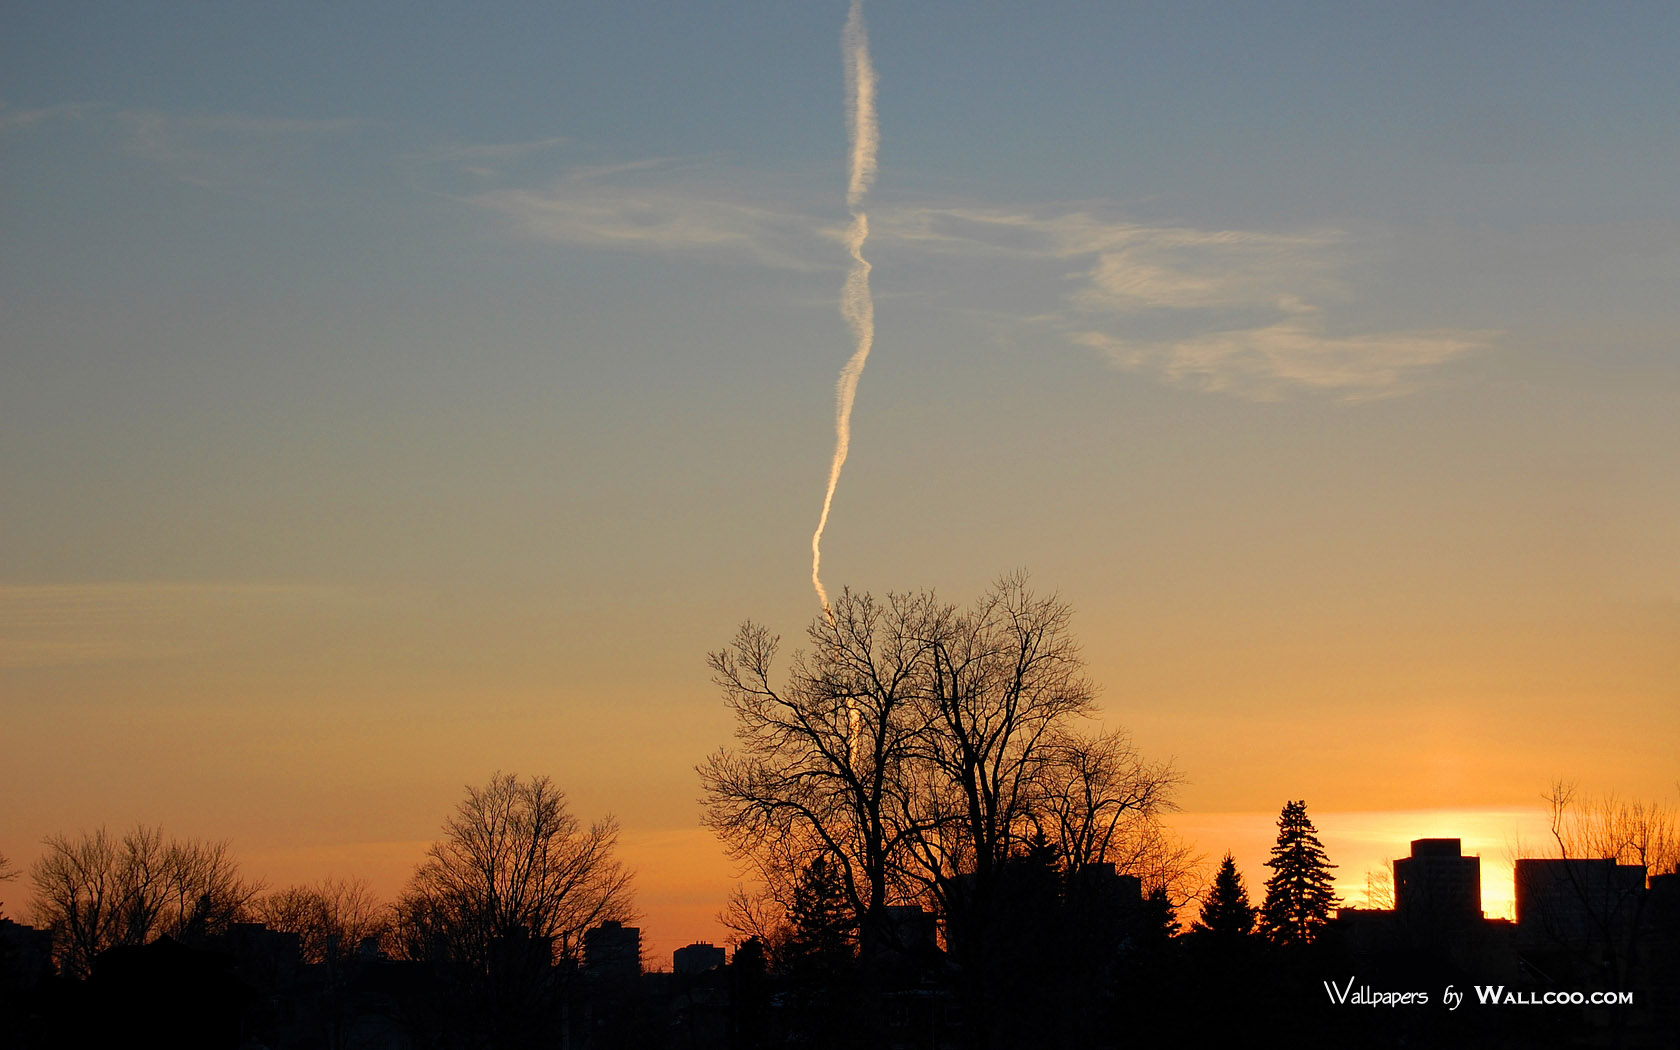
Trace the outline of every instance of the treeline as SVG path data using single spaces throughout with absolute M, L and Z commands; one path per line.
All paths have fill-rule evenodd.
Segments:
M 274 931 L 297 935 L 303 962 L 319 963 L 360 950 L 374 950 L 407 959 L 435 959 L 441 951 L 466 962 L 483 962 L 491 939 L 513 932 L 554 941 L 556 958 L 575 958 L 585 930 L 605 920 L 631 916 L 630 877 L 613 855 L 618 826 L 610 817 L 585 828 L 567 809 L 563 795 L 545 776 L 523 781 L 511 774 L 496 774 L 483 788 L 471 788 L 397 901 L 380 903 L 364 879 L 331 879 L 273 890 L 242 875 L 226 841 L 166 838 L 160 828 L 140 826 L 119 837 L 102 828 L 76 836 L 51 835 L 28 877 L 34 891 L 31 919 L 52 934 L 54 970 L 70 978 L 87 977 L 99 955 L 114 947 L 143 945 L 164 936 L 187 945 L 212 942 L 238 923 L 260 923 Z
M 496 1045 L 523 1045 L 521 1036 L 542 1030 L 557 1009 L 565 980 L 581 966 L 584 933 L 606 921 L 631 919 L 630 874 L 614 856 L 618 827 L 610 817 L 586 826 L 568 811 L 563 794 L 546 778 L 497 774 L 484 786 L 471 788 L 396 901 L 381 903 L 361 879 L 334 879 L 271 890 L 241 874 L 226 842 L 166 838 L 159 828 L 142 826 L 116 837 L 103 828 L 76 836 L 52 835 L 28 875 L 34 894 L 29 916 L 45 933 L 46 957 L 26 959 L 29 942 L 20 932 L 0 940 L 0 985 L 17 1018 L 35 1016 L 34 1033 L 48 1044 L 60 1024 L 85 1024 L 79 1004 L 105 1001 L 113 984 L 134 986 L 134 950 L 165 943 L 211 955 L 248 955 L 257 941 L 304 966 L 322 967 L 334 981 L 358 962 L 386 959 L 419 967 L 424 979 L 404 978 L 406 988 L 427 987 L 405 1010 L 425 1016 L 429 1030 L 468 1040 L 482 1032 Z M 246 973 L 244 993 L 266 983 L 275 991 L 275 975 Z M 175 955 L 171 964 L 215 967 L 206 955 Z M 11 1001 L 33 988 L 27 1002 Z
M 241 1035 L 272 1046 L 723 1047 L 1116 1047 L 1157 1039 L 1291 1046 L 1329 1039 L 1352 1045 L 1533 1045 L 1548 1032 L 1532 1019 L 1416 1012 L 1376 1019 L 1317 994 L 1322 981 L 1372 963 L 1331 932 L 1327 860 L 1302 802 L 1289 802 L 1280 817 L 1263 903 L 1251 904 L 1245 880 L 1228 854 L 1200 903 L 1176 908 L 1162 883 L 1149 887 L 1104 861 L 1068 869 L 1047 836 L 1035 833 L 1000 864 L 996 892 L 1003 905 L 988 931 L 990 1003 L 977 1007 L 958 946 L 919 904 L 889 906 L 889 931 L 865 948 L 838 867 L 818 856 L 797 877 L 783 922 L 739 944 L 727 969 L 657 988 L 619 980 L 590 981 L 582 968 L 584 933 L 613 918 L 629 918 L 628 876 L 612 858 L 612 822 L 583 827 L 548 780 L 497 775 L 465 798 L 399 900 L 383 907 L 354 879 L 267 891 L 241 877 L 224 844 L 174 840 L 143 827 L 117 841 L 101 832 L 54 839 L 30 873 L 38 893 L 35 916 L 51 929 L 62 977 L 27 1001 L 11 1001 L 0 1029 L 20 1046 L 76 1045 L 82 1037 L 116 1038 L 165 1026 L 178 1046 L 233 1046 Z M 320 972 L 312 981 L 266 973 L 243 922 L 292 935 L 299 958 Z M 1441 960 L 1402 959 L 1399 971 L 1386 956 L 1374 979 L 1439 978 Z M 216 968 L 218 952 L 238 956 L 242 971 Z M 320 1015 L 314 1028 L 295 1019 L 308 1004 Z M 194 1003 L 192 1014 L 171 1014 L 171 1003 Z M 367 1028 L 369 1011 L 387 1027 Z

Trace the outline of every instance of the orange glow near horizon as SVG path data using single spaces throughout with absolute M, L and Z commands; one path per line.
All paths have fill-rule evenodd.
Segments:
M 1547 813 L 1539 808 L 1459 808 L 1315 812 L 1308 810 L 1331 862 L 1337 865 L 1335 884 L 1342 906 L 1358 907 L 1366 904 L 1367 874 L 1380 871 L 1392 874 L 1392 862 L 1410 855 L 1410 842 L 1427 838 L 1458 838 L 1464 855 L 1481 857 L 1482 910 L 1488 918 L 1514 918 L 1513 866 L 1517 856 L 1544 855 L 1550 842 Z M 1263 902 L 1265 881 L 1270 872 L 1264 865 L 1276 840 L 1276 813 L 1174 813 L 1168 824 L 1205 854 L 1205 867 L 1210 873 L 1227 848 L 1232 852 L 1256 908 Z M 1186 925 L 1195 918 L 1195 905 L 1179 918 Z
M 1426 838 L 1459 838 L 1464 854 L 1482 858 L 1482 908 L 1487 918 L 1514 918 L 1513 861 L 1519 855 L 1543 855 L 1549 844 L 1546 812 L 1538 808 L 1476 808 L 1313 812 L 1308 809 L 1331 861 L 1336 864 L 1336 888 L 1344 906 L 1364 906 L 1367 872 L 1391 870 L 1392 861 L 1409 855 L 1411 840 Z M 672 951 L 696 940 L 724 944 L 730 934 L 716 920 L 740 877 L 711 832 L 699 827 L 626 832 L 620 839 L 620 857 L 634 872 L 645 964 L 654 969 L 669 969 Z M 351 843 L 320 847 L 259 849 L 240 853 L 247 874 L 264 880 L 271 888 L 335 877 L 362 877 L 383 900 L 395 899 L 431 843 L 419 841 Z M 1180 812 L 1169 817 L 1169 825 L 1203 855 L 1202 872 L 1208 879 L 1227 848 L 1233 853 L 1255 907 L 1264 899 L 1265 862 L 1276 835 L 1276 813 L 1256 812 Z M 1196 919 L 1199 907 L 1192 902 L 1178 916 L 1184 929 Z
M 729 933 L 716 922 L 739 878 L 710 831 L 699 828 L 622 832 L 617 856 L 633 872 L 638 922 L 641 926 L 644 964 L 654 970 L 670 968 L 672 951 L 700 940 L 722 945 Z M 261 880 L 268 889 L 318 882 L 328 878 L 358 878 L 366 881 L 374 894 L 383 901 L 395 901 L 432 844 L 430 840 L 344 843 L 328 846 L 292 848 L 278 847 L 236 851 L 246 876 Z

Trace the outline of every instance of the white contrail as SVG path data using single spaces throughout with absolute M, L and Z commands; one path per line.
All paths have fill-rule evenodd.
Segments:
M 868 235 L 868 220 L 861 204 L 875 176 L 879 140 L 875 104 L 875 72 L 869 58 L 867 36 L 861 13 L 861 0 L 853 0 L 841 39 L 847 88 L 847 113 L 851 146 L 846 203 L 853 219 L 846 233 L 846 244 L 853 261 L 842 291 L 840 310 L 854 338 L 854 352 L 841 371 L 837 383 L 836 443 L 820 518 L 812 539 L 812 582 L 825 612 L 829 609 L 828 595 L 820 580 L 821 542 L 835 491 L 849 449 L 851 413 L 858 384 L 872 346 L 874 332 L 873 305 L 868 279 L 871 267 L 861 252 Z

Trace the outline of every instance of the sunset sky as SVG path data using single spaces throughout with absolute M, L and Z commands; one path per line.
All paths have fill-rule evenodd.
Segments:
M 845 270 L 847 146 L 840 41 L 845 3 L 11 4 L 0 49 L 0 851 L 27 869 L 44 835 L 146 821 L 176 835 L 231 839 L 248 873 L 277 884 L 359 874 L 393 895 L 468 785 L 501 770 L 552 775 L 582 818 L 618 815 L 652 960 L 707 938 L 736 873 L 698 820 L 696 761 L 729 740 L 730 722 L 704 662 L 749 617 L 795 641 L 816 611 L 809 552 L 834 443 L 834 381 L 852 346 L 837 305 Z M 1347 894 L 1416 836 L 1461 835 L 1485 857 L 1490 912 L 1508 838 L 1538 843 L 1534 809 L 1554 778 L 1635 797 L 1674 798 L 1680 766 L 1680 8 L 1649 4 L 1005 4 L 888 0 L 864 6 L 879 89 L 880 170 L 868 202 L 876 335 L 823 548 L 828 589 L 932 589 L 961 604 L 1016 567 L 1071 603 L 1107 723 L 1185 774 L 1177 825 L 1213 863 L 1230 847 L 1256 895 L 1279 808 L 1305 798 Z M 27 886 L 0 889 L 9 916 L 26 913 Z

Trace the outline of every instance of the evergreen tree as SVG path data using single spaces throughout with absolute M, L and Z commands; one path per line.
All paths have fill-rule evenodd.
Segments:
M 1165 944 L 1178 935 L 1180 931 L 1175 908 L 1172 904 L 1164 884 L 1158 884 L 1145 896 L 1142 911 L 1144 937 L 1157 944 Z
M 847 903 L 843 881 L 836 867 L 825 858 L 820 857 L 806 867 L 796 883 L 790 916 L 793 926 L 790 946 L 794 955 L 820 968 L 838 965 L 851 958 L 853 953 L 852 912 Z
M 821 856 L 806 866 L 796 880 L 790 909 L 791 933 L 778 959 L 788 994 L 781 1017 L 789 1030 L 790 1042 L 817 1050 L 849 1048 L 867 1019 L 860 1011 L 855 960 L 855 910 L 849 906 L 844 878 L 837 862 Z
M 1278 822 L 1279 834 L 1266 866 L 1275 869 L 1266 884 L 1266 895 L 1262 910 L 1264 932 L 1274 942 L 1283 945 L 1310 944 L 1330 917 L 1330 911 L 1337 903 L 1330 874 L 1335 865 L 1330 864 L 1302 801 L 1288 801 L 1283 809 Z
M 1250 903 L 1242 877 L 1236 868 L 1232 854 L 1227 852 L 1217 873 L 1211 893 L 1202 906 L 1200 921 L 1193 924 L 1193 932 L 1225 941 L 1245 938 L 1253 932 L 1257 913 Z

